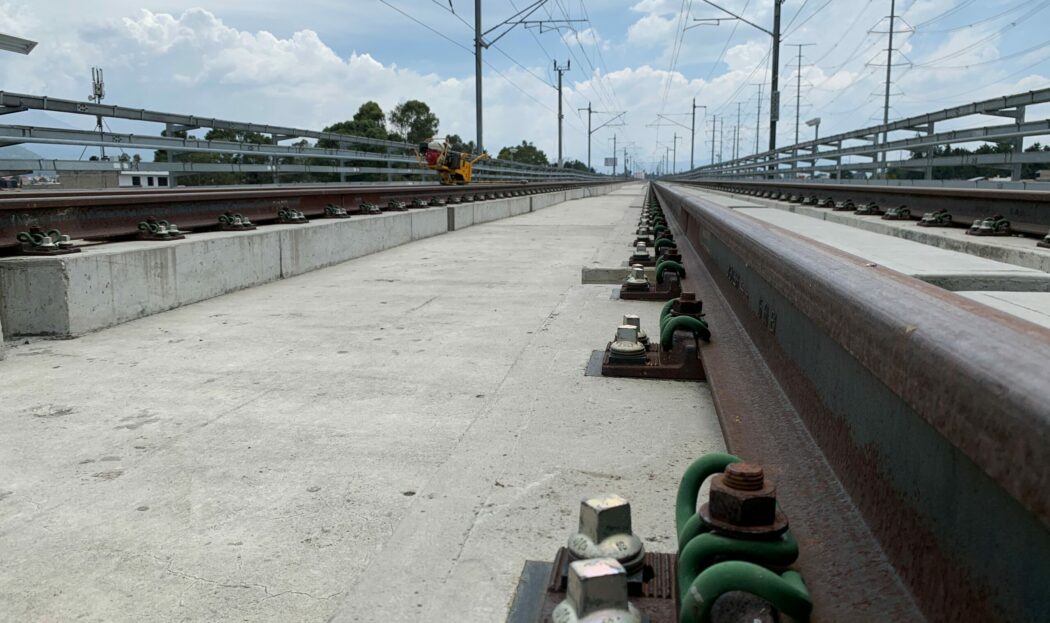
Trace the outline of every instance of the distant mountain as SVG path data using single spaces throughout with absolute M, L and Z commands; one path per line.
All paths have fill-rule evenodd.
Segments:
M 0 147 L 0 161 L 5 159 L 26 160 L 36 160 L 44 158 L 38 153 L 25 147 L 18 145 L 11 145 L 13 146 Z

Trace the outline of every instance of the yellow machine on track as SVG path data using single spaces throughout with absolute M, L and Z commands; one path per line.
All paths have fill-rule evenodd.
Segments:
M 463 185 L 471 182 L 473 164 L 488 158 L 488 154 L 484 152 L 472 159 L 469 153 L 452 151 L 447 139 L 440 141 L 432 140 L 420 144 L 417 156 L 421 166 L 437 171 L 442 185 Z

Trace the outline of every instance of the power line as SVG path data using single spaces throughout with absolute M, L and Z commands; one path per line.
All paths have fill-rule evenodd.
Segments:
M 916 28 L 916 32 L 921 35 L 943 33 L 953 32 L 970 28 L 980 24 L 992 21 L 1001 17 L 1019 10 L 1025 7 L 1025 5 L 1029 5 L 1039 0 L 1024 0 L 1016 5 L 992 16 L 959 26 L 931 30 Z
M 969 45 L 940 57 L 923 61 L 915 64 L 915 66 L 924 67 L 932 65 L 944 60 L 949 60 L 977 47 L 988 41 L 1017 26 L 1019 22 L 1024 20 L 1041 11 L 1050 5 L 1050 0 L 1045 0 L 1037 6 L 1025 14 L 1000 29 L 977 41 Z
M 467 52 L 473 54 L 472 50 L 456 41 L 450 37 L 432 27 L 411 15 L 403 11 L 386 0 L 378 0 L 383 4 L 393 9 L 416 23 L 420 25 Z
M 959 11 L 974 2 L 976 0 L 962 0 L 964 1 L 934 17 L 915 25 L 914 28 L 919 28 L 925 25 L 949 16 Z

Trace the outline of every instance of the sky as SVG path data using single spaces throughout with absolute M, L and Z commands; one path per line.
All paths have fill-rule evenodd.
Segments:
M 440 118 L 439 133 L 474 138 L 473 2 L 469 0 L 236 0 L 141 0 L 135 3 L 111 0 L 0 0 L 0 32 L 40 41 L 30 56 L 5 53 L 0 59 L 1 90 L 83 100 L 91 90 L 91 66 L 105 68 L 107 104 L 313 129 L 351 118 L 361 104 L 374 99 L 386 111 L 409 98 L 425 101 Z M 528 18 L 546 22 L 516 25 L 483 53 L 484 135 L 488 151 L 529 140 L 555 160 L 558 149 L 556 63 L 563 66 L 563 157 L 588 161 L 587 106 L 591 106 L 593 127 L 613 122 L 591 134 L 591 163 L 598 171 L 615 144 L 622 159 L 624 147 L 635 169 L 653 170 L 666 160 L 678 171 L 690 168 L 693 103 L 697 104 L 694 164 L 710 163 L 713 145 L 726 158 L 755 152 L 756 140 L 763 152 L 768 142 L 770 35 L 741 21 L 696 21 L 730 16 L 704 0 L 548 0 Z M 890 118 L 900 118 L 988 98 L 1050 86 L 1050 0 L 896 0 Z M 881 123 L 891 0 L 788 0 L 783 3 L 778 144 L 794 143 L 796 109 L 801 122 L 800 141 L 813 137 L 804 120 L 821 117 L 821 136 Z M 772 28 L 774 0 L 723 0 L 717 4 L 763 28 Z M 93 118 L 25 113 L 5 116 L 4 123 L 91 129 Z M 490 30 L 535 0 L 484 0 L 483 29 Z M 159 127 L 113 121 L 113 131 L 159 132 Z M 509 27 L 504 25 L 488 35 L 489 42 Z

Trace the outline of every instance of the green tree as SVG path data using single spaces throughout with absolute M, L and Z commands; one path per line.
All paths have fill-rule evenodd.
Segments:
M 411 143 L 419 143 L 435 136 L 439 125 L 439 120 L 426 103 L 413 99 L 399 104 L 392 110 L 389 116 L 389 121 L 395 132 L 401 139 Z
M 446 136 L 451 150 L 457 152 L 475 153 L 476 147 L 474 141 L 464 142 L 460 136 L 455 134 Z
M 578 160 L 564 161 L 563 168 L 595 173 L 594 169 L 589 167 L 581 161 Z
M 545 153 L 536 147 L 530 142 L 523 140 L 521 145 L 510 147 L 505 147 L 500 150 L 497 157 L 500 159 L 529 164 L 543 166 L 550 166 L 550 163 Z

